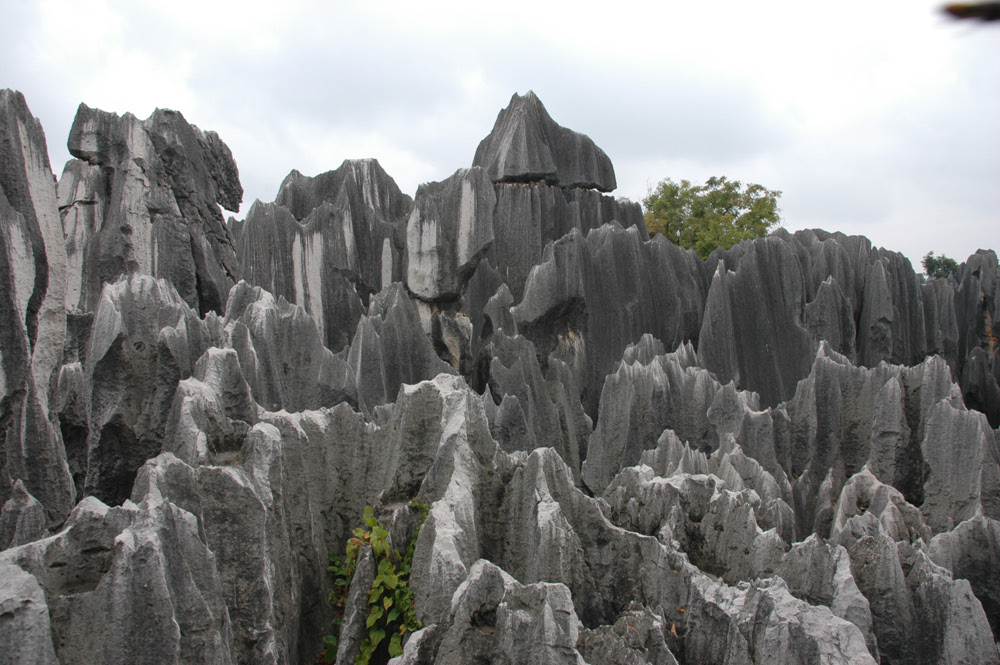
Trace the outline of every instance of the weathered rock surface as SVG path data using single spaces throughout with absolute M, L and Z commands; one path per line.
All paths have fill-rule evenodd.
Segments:
M 68 515 L 76 497 L 57 420 L 49 405 L 49 386 L 62 360 L 66 326 L 67 263 L 44 132 L 20 93 L 0 90 L 0 318 L 0 445 L 3 455 L 0 471 L 0 501 L 6 502 L 17 479 L 23 480 L 26 490 L 43 503 L 47 524 L 58 524 Z
M 292 171 L 274 203 L 256 202 L 246 220 L 223 223 L 217 204 L 235 208 L 241 196 L 235 163 L 219 136 L 190 127 L 176 112 L 158 111 L 145 122 L 81 107 L 70 140 L 74 158 L 56 188 L 40 127 L 19 93 L 0 92 L 0 411 L 0 662 L 313 663 L 334 627 L 329 564 L 371 505 L 397 550 L 413 542 L 412 589 L 424 628 L 408 636 L 396 663 L 997 663 L 1000 620 L 1000 366 L 994 336 L 999 271 L 995 252 L 979 251 L 949 279 L 923 280 L 904 257 L 857 238 L 817 231 L 784 232 L 715 252 L 707 262 L 646 232 L 638 204 L 603 196 L 615 186 L 610 161 L 588 138 L 555 124 L 533 94 L 513 98 L 469 168 L 406 197 L 374 160 L 351 161 L 312 179 Z M 374 561 L 363 555 L 344 608 L 337 663 L 352 663 L 365 636 Z
M 233 243 L 218 205 L 236 211 L 243 197 L 237 168 L 229 149 L 214 132 L 205 132 L 188 123 L 179 112 L 158 109 L 144 122 L 127 113 L 123 116 L 80 105 L 70 133 L 68 149 L 77 160 L 68 163 L 59 184 L 59 205 L 65 229 L 70 266 L 67 305 L 92 312 L 99 302 L 103 284 L 136 272 L 168 279 L 188 305 L 202 314 L 221 311 L 230 288 L 239 277 L 239 267 Z
M 368 409 L 391 402 L 403 383 L 413 383 L 432 378 L 441 372 L 456 373 L 455 369 L 437 355 L 426 333 L 417 306 L 400 283 L 392 283 L 373 298 L 368 313 L 360 321 L 346 359 L 358 388 L 360 403 Z
M 59 662 L 56 657 L 52 642 L 50 619 L 48 614 L 43 591 L 34 577 L 15 565 L 3 561 L 0 565 L 0 615 L 5 618 L 0 627 L 0 641 L 5 647 L 2 663 L 31 663 L 41 665 L 54 665 Z
M 515 94 L 511 99 L 509 106 L 502 110 L 491 133 L 478 147 L 472 164 L 485 168 L 494 182 L 526 182 L 543 181 L 565 187 L 578 187 L 609 192 L 616 188 L 615 174 L 610 159 L 590 138 L 562 127 L 553 121 L 536 95 L 530 91 L 524 96 Z
M 306 309 L 316 322 L 325 345 L 333 351 L 340 351 L 352 338 L 358 321 L 371 295 L 405 276 L 406 246 L 405 241 L 406 221 L 412 207 L 412 200 L 401 191 L 375 160 L 348 160 L 335 170 L 311 178 L 294 171 L 284 179 L 274 204 L 255 202 L 240 228 L 236 242 L 237 255 L 246 280 Z
M 794 598 L 780 579 L 771 579 L 732 587 L 707 580 L 698 586 L 689 611 L 694 628 L 685 636 L 687 662 L 706 663 L 820 662 L 825 663 L 876 663 L 865 647 L 864 638 L 855 625 L 836 618 L 826 607 L 816 607 Z
M 601 387 L 607 374 L 611 373 L 628 345 L 639 342 L 643 334 L 651 334 L 668 348 L 675 348 L 684 341 L 698 339 L 708 286 L 708 274 L 693 252 L 681 249 L 660 238 L 645 243 L 639 227 L 622 228 L 617 225 L 606 225 L 584 237 L 580 232 L 572 232 L 547 247 L 540 263 L 530 272 L 523 300 L 511 310 L 520 332 L 534 342 L 542 357 L 552 354 L 573 366 L 581 367 L 580 383 L 584 407 L 592 417 L 596 416 Z
M 496 204 L 496 197 L 487 173 L 481 167 L 460 170 L 442 182 L 423 185 L 418 189 L 412 213 L 407 223 L 407 286 L 417 296 L 427 301 L 446 300 L 460 297 L 466 283 L 493 242 L 492 212 Z

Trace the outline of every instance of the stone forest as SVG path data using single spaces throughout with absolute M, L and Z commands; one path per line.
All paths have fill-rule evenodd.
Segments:
M 351 160 L 315 177 L 289 172 L 273 202 L 255 201 L 242 221 L 222 214 L 240 209 L 243 193 L 236 162 L 220 135 L 190 125 L 178 111 L 158 110 L 145 120 L 80 106 L 67 141 L 72 158 L 56 178 L 44 135 L 20 92 L 0 94 L 0 664 L 516 664 L 1000 664 L 1000 370 L 997 254 L 980 249 L 947 278 L 925 278 L 903 255 L 836 232 L 783 230 L 712 253 L 707 260 L 647 232 L 640 204 L 608 195 L 617 184 L 611 160 L 589 137 L 556 124 L 535 94 L 515 95 L 462 169 L 407 196 L 375 160 Z

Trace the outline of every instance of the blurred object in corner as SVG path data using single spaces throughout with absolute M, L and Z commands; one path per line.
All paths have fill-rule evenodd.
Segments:
M 1000 21 L 1000 2 L 982 2 L 984 3 L 966 4 L 950 4 L 943 7 L 943 11 L 953 18 L 960 19 L 977 19 L 983 21 Z

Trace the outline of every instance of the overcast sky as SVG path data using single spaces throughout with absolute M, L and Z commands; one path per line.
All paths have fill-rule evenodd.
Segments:
M 1000 250 L 1000 27 L 947 20 L 934 2 L 919 0 L 843 0 L 836 2 L 717 0 L 710 2 L 502 2 L 498 3 L 242 1 L 0 0 L 0 86 L 22 90 L 33 113 L 43 122 L 56 175 L 69 157 L 64 144 L 78 103 L 145 118 L 157 107 L 179 109 L 191 123 L 218 132 L 236 157 L 246 194 L 241 217 L 255 198 L 271 202 L 283 177 L 293 168 L 310 175 L 336 168 L 345 158 L 376 157 L 405 193 L 471 164 L 477 146 L 513 93 L 534 90 L 558 123 L 588 135 L 607 152 L 616 167 L 620 195 L 639 201 L 663 177 L 701 181 L 715 174 L 780 189 L 783 224 L 790 230 L 815 227 L 866 235 L 874 244 L 904 252 L 915 264 L 930 249 L 962 261 L 979 247 Z

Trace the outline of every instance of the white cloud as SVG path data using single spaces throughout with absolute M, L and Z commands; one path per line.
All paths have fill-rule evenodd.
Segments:
M 788 228 L 815 226 L 869 235 L 875 243 L 906 252 L 914 261 L 931 248 L 964 259 L 972 247 L 999 247 L 1000 109 L 1000 41 L 994 28 L 954 24 L 939 16 L 936 0 L 845 0 L 834 5 L 785 0 L 639 3 L 624 1 L 595 9 L 586 3 L 509 2 L 489 5 L 449 2 L 326 3 L 183 0 L 166 3 L 107 0 L 89 2 L 0 0 L 9 37 L 0 43 L 0 85 L 21 89 L 45 125 L 56 172 L 68 156 L 63 146 L 77 102 L 145 117 L 157 106 L 180 109 L 191 122 L 219 132 L 236 156 L 247 193 L 245 210 L 254 198 L 270 199 L 291 167 L 310 174 L 333 168 L 349 157 L 376 156 L 405 192 L 471 163 L 475 148 L 513 92 L 537 91 L 557 122 L 590 135 L 615 161 L 621 194 L 637 199 L 664 176 L 700 180 L 719 173 L 783 190 L 782 206 Z

